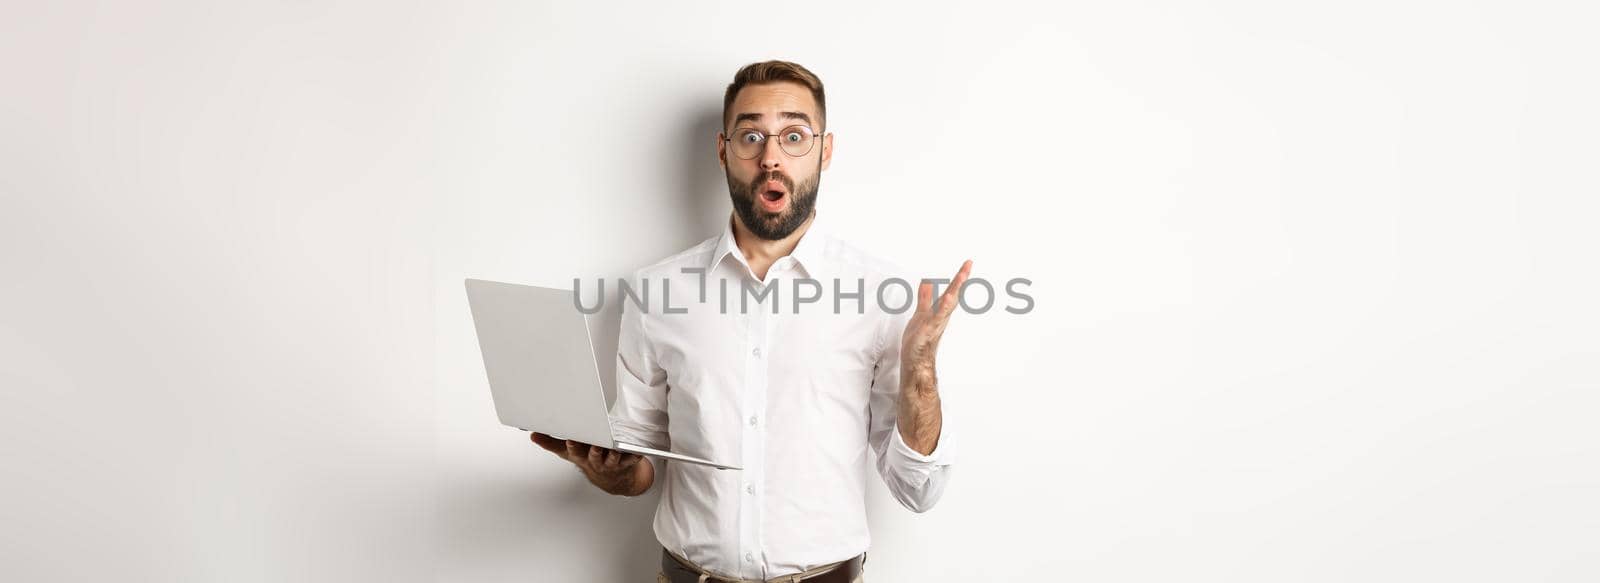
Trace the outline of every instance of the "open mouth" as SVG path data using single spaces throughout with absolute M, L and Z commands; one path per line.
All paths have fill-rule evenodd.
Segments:
M 770 180 L 764 185 L 764 189 L 761 193 L 761 199 L 764 207 L 768 210 L 779 210 L 786 204 L 787 192 L 786 186 L 781 182 L 774 180 Z

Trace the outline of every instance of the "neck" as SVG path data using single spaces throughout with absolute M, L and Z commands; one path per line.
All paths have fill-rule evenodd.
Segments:
M 789 235 L 780 240 L 768 240 L 758 237 L 745 226 L 736 214 L 731 217 L 735 242 L 738 248 L 759 278 L 765 279 L 765 272 L 777 259 L 791 254 L 801 238 L 809 229 L 815 218 L 815 211 L 812 215 Z

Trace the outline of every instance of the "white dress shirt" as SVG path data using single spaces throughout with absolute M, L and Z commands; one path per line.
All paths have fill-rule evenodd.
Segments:
M 948 416 L 932 455 L 922 455 L 905 444 L 896 425 L 901 335 L 914 309 L 916 280 L 826 233 L 816 217 L 791 254 L 773 263 L 764 282 L 756 277 L 735 242 L 730 222 L 721 235 L 635 272 L 630 283 L 646 310 L 625 296 L 616 365 L 617 395 L 610 414 L 617 439 L 740 466 L 743 470 L 722 470 L 650 457 L 662 492 L 652 528 L 662 545 L 714 573 L 748 579 L 767 579 L 850 558 L 867 550 L 870 541 L 865 510 L 870 445 L 878 471 L 893 496 L 911 511 L 924 512 L 936 504 L 948 481 L 954 460 Z M 759 301 L 742 290 L 744 279 L 758 293 L 764 284 L 777 286 Z M 878 301 L 879 283 L 892 276 L 909 283 L 883 287 L 883 305 Z M 798 278 L 820 283 L 820 301 L 796 303 L 819 293 Z

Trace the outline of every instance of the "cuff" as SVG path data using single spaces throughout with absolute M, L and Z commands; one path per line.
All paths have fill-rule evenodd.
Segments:
M 941 429 L 941 433 L 931 454 L 924 455 L 910 447 L 904 440 L 896 423 L 892 430 L 891 444 L 890 449 L 894 452 L 893 456 L 902 458 L 908 461 L 908 465 L 934 466 L 953 465 L 955 457 L 950 437 L 949 425 L 944 425 Z

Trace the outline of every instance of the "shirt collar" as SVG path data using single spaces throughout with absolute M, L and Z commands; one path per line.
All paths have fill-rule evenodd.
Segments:
M 828 234 L 825 229 L 819 213 L 814 213 L 810 225 L 791 253 L 791 257 L 802 267 L 810 278 L 821 280 L 828 267 L 825 253 L 827 246 Z
M 789 256 L 804 269 L 809 278 L 820 279 L 827 268 L 825 255 L 827 235 L 821 227 L 820 213 L 814 213 L 806 232 L 800 239 Z M 723 231 L 705 268 L 708 273 L 715 269 L 722 259 L 730 254 L 749 271 L 750 267 L 742 252 L 738 249 L 733 229 L 733 218 L 731 214 L 725 223 Z

